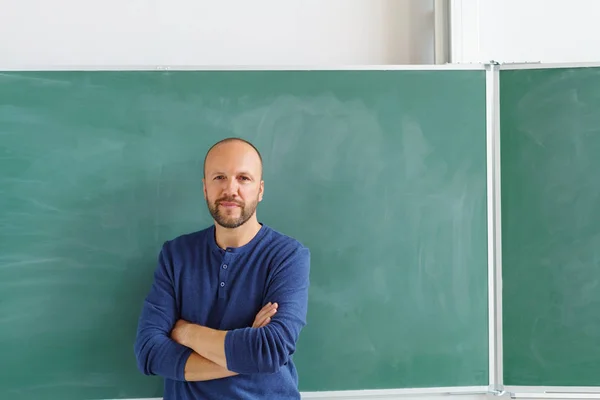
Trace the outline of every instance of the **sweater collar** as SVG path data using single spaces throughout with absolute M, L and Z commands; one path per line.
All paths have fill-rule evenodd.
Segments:
M 211 249 L 217 252 L 221 253 L 228 252 L 226 253 L 240 254 L 252 250 L 258 243 L 267 233 L 270 228 L 262 223 L 258 223 L 262 226 L 261 227 L 254 237 L 250 241 L 244 245 L 239 247 L 230 247 L 223 249 L 219 247 L 216 241 L 216 228 L 214 224 L 210 227 L 208 234 L 208 239 Z

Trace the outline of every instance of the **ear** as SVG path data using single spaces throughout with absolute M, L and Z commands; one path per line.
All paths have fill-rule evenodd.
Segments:
M 262 201 L 264 192 L 264 182 L 262 179 L 260 183 L 259 194 L 259 199 L 258 197 L 259 202 Z
M 203 190 L 204 195 L 204 199 L 207 200 L 207 192 L 205 178 L 202 178 Z

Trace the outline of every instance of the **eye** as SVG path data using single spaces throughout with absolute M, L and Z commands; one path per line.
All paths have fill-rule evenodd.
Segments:
M 245 176 L 241 176 L 240 179 L 244 181 L 249 181 L 250 179 L 249 177 Z
M 217 180 L 221 180 L 225 178 L 223 175 L 218 175 L 217 177 L 216 175 L 214 179 Z

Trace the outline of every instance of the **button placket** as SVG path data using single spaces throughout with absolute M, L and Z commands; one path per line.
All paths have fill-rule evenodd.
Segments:
M 228 283 L 228 270 L 230 267 L 231 257 L 231 253 L 226 253 L 223 258 L 220 265 L 219 270 L 219 275 L 218 273 L 219 280 L 218 282 L 219 288 L 218 290 L 220 298 L 226 298 L 226 291 Z

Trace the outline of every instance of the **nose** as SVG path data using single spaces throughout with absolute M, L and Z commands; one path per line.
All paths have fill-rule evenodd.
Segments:
M 229 195 L 227 196 L 232 196 L 237 194 L 238 184 L 238 182 L 234 179 L 228 179 L 226 182 L 224 190 L 224 194 Z

